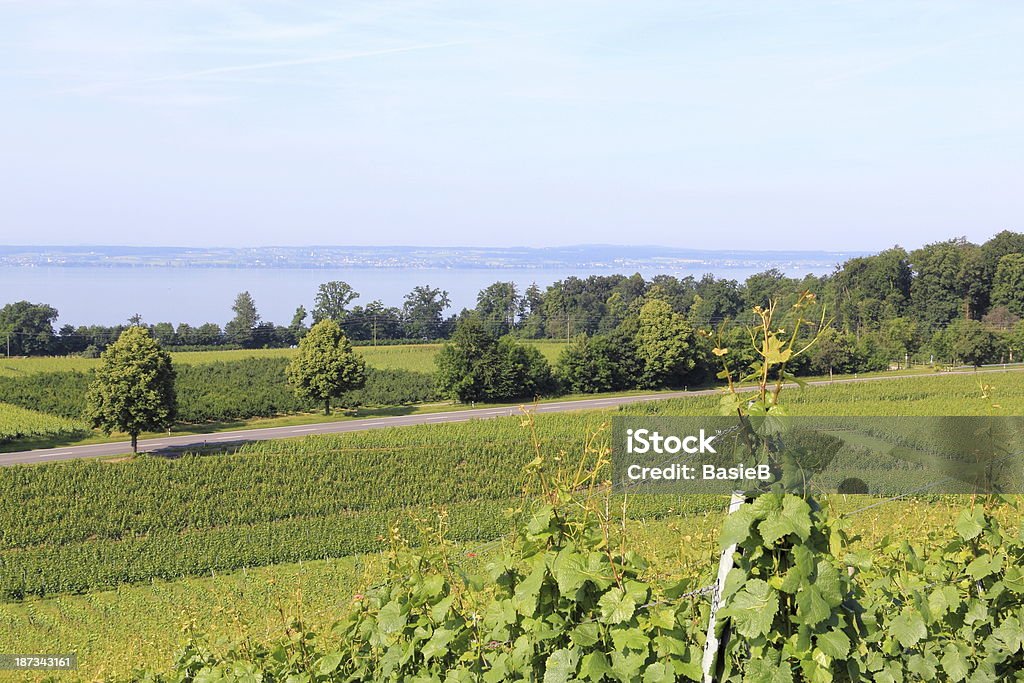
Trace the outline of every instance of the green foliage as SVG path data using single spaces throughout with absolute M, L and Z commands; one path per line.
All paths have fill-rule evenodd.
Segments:
M 617 331 L 607 335 L 577 336 L 564 348 L 556 366 L 559 380 L 563 389 L 571 393 L 593 393 L 624 390 L 634 388 L 639 374 L 635 357 L 635 345 L 631 337 Z
M 979 247 L 962 239 L 958 239 L 926 245 L 910 254 L 910 262 L 915 275 L 910 288 L 911 308 L 919 321 L 929 327 L 944 326 L 958 317 L 979 317 L 986 303 L 986 297 L 983 256 Z
M 260 323 L 260 317 L 257 311 L 253 297 L 247 290 L 238 294 L 232 306 L 235 316 L 232 320 L 227 323 L 224 330 L 226 338 L 231 342 L 245 348 L 250 348 L 256 346 L 255 330 Z
M 956 320 L 943 334 L 944 349 L 949 354 L 948 359 L 976 366 L 995 361 L 998 357 L 997 337 L 980 322 L 973 320 Z
M 948 681 L 998 681 L 1019 680 L 1024 660 L 1024 528 L 1003 528 L 991 513 L 998 503 L 992 499 L 985 504 L 962 509 L 956 521 L 956 536 L 950 539 L 931 532 L 925 540 L 884 538 L 875 552 L 850 555 L 846 561 L 862 570 L 857 579 L 862 588 L 866 636 L 859 646 L 860 669 L 866 679 L 889 681 L 924 679 Z
M 212 357 L 235 357 L 230 361 L 216 361 L 198 364 L 176 362 L 183 354 L 172 354 L 176 364 L 177 419 L 184 423 L 220 422 L 311 411 L 318 406 L 296 395 L 287 381 L 286 370 L 289 360 L 284 356 L 237 359 L 235 354 L 211 354 Z M 34 407 L 40 411 L 65 418 L 78 419 L 84 414 L 86 392 L 92 376 L 92 372 L 69 372 L 49 373 L 39 372 L 20 377 L 0 377 L 0 394 L 10 403 L 23 407 Z M 366 381 L 363 387 L 347 391 L 341 398 L 341 403 L 348 406 L 382 406 L 414 404 L 437 400 L 432 374 L 407 370 L 368 367 L 366 371 Z
M 718 612 L 721 619 L 729 619 L 734 631 L 726 649 L 722 681 L 775 680 L 833 681 L 848 680 L 847 661 L 853 643 L 859 641 L 862 627 L 856 586 L 837 554 L 846 544 L 845 521 L 833 518 L 815 503 L 792 494 L 764 493 L 726 518 L 720 541 L 723 548 L 736 544 L 735 565 L 728 576 L 721 596 L 726 606 Z
M 0 444 L 26 437 L 53 437 L 70 438 L 87 432 L 87 426 L 82 422 L 63 418 L 20 407 L 6 403 L 0 403 Z
M 461 539 L 493 538 L 506 529 L 500 513 L 523 488 L 523 467 L 535 456 L 517 417 L 392 429 L 246 444 L 219 455 L 146 456 L 116 464 L 85 460 L 0 469 L 0 588 L 10 594 L 63 592 L 151 578 L 195 574 L 274 562 L 305 560 L 380 549 L 377 538 L 395 516 L 406 517 L 406 507 L 447 506 Z M 587 444 L 585 434 L 601 425 L 601 415 L 545 415 L 543 448 L 563 454 L 563 462 L 576 463 Z M 631 509 L 641 516 L 659 517 L 674 511 L 722 507 L 718 497 L 651 496 L 634 501 Z M 186 561 L 176 558 L 184 543 L 208 549 Z M 296 534 L 296 541 L 265 548 L 267 535 L 284 538 Z M 118 564 L 134 552 L 137 559 L 129 568 Z M 225 557 L 217 558 L 217 548 L 231 548 Z
M 660 299 L 650 299 L 640 309 L 635 341 L 637 358 L 642 368 L 641 383 L 646 388 L 659 388 L 669 386 L 682 386 L 688 374 L 695 368 L 697 359 L 695 335 L 685 317 L 673 311 L 668 302 Z
M 320 285 L 315 298 L 315 304 L 312 315 L 314 324 L 328 319 L 339 323 L 345 319 L 348 313 L 348 305 L 359 296 L 350 285 L 342 281 L 331 281 Z
M 1002 257 L 998 262 L 998 266 L 995 273 L 992 291 L 992 304 L 999 306 L 1006 306 L 1011 313 L 1019 317 L 1024 316 L 1024 253 L 1014 253 Z
M 608 543 L 611 520 L 602 510 L 602 500 L 594 494 L 603 453 L 591 454 L 589 466 L 551 476 L 543 458 L 537 457 L 527 470 L 539 475 L 539 497 L 519 513 L 523 520 L 506 550 L 480 576 L 465 571 L 448 538 L 446 516 L 439 517 L 429 543 L 414 550 L 394 531 L 387 573 L 377 585 L 356 596 L 353 610 L 334 625 L 330 634 L 314 634 L 295 624 L 298 637 L 272 648 L 238 649 L 221 658 L 195 643 L 179 658 L 174 676 L 196 681 L 240 670 L 263 670 L 274 680 L 366 681 L 406 680 L 488 681 L 531 680 L 562 683 L 572 680 L 668 681 L 700 679 L 699 642 L 692 634 L 702 612 L 698 600 L 663 600 L 679 587 L 667 588 L 641 578 L 648 565 L 641 556 Z
M 508 334 L 513 331 L 515 325 L 523 310 L 523 301 L 518 292 L 514 282 L 496 282 L 480 292 L 477 298 L 476 311 L 485 327 L 494 335 L 498 337 Z
M 414 287 L 412 291 L 405 296 L 402 312 L 406 333 L 411 338 L 428 340 L 439 339 L 446 334 L 443 313 L 451 304 L 448 292 L 428 285 Z
M 116 430 L 131 435 L 133 452 L 136 449 L 137 436 L 143 431 L 170 428 L 176 416 L 175 374 L 169 354 L 162 350 L 145 328 L 131 327 L 124 331 L 116 342 L 103 352 L 100 364 L 86 394 L 86 416 L 93 426 L 109 434 Z
M 58 316 L 57 310 L 47 304 L 35 304 L 25 301 L 6 304 L 0 311 L 0 350 L 9 355 L 41 355 L 51 352 L 54 346 L 54 337 L 53 322 Z
M 510 337 L 495 338 L 476 315 L 460 320 L 450 343 L 445 345 L 436 357 L 437 371 L 436 379 L 438 388 L 443 395 L 466 403 L 476 401 L 491 401 L 498 402 L 532 398 L 554 392 L 556 387 L 550 367 L 543 355 L 535 347 L 519 343 Z
M 340 326 L 332 319 L 328 318 L 316 323 L 301 340 L 298 353 L 289 364 L 287 370 L 288 380 L 300 397 L 321 403 L 324 407 L 324 415 L 330 414 L 331 400 L 341 398 L 348 390 L 361 388 L 365 383 L 365 362 L 353 352 L 351 344 L 342 332 Z

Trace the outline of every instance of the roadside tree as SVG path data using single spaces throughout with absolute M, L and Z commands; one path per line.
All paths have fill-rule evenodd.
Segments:
M 101 354 L 100 364 L 86 395 L 86 414 L 92 425 L 109 435 L 113 431 L 125 432 L 131 437 L 132 451 L 137 452 L 138 435 L 145 430 L 167 429 L 173 424 L 176 414 L 175 374 L 170 357 L 144 327 L 133 326 L 121 333 L 120 337 Z
M 686 377 L 696 366 L 697 354 L 694 332 L 684 317 L 673 311 L 669 303 L 660 299 L 652 299 L 644 304 L 640 310 L 636 340 L 637 354 L 643 365 L 641 384 L 648 389 L 682 385 Z
M 331 415 L 331 400 L 340 398 L 346 391 L 361 388 L 365 383 L 366 374 L 365 361 L 355 354 L 349 341 L 335 321 L 327 319 L 315 324 L 299 343 L 298 353 L 287 368 L 287 376 L 297 395 L 324 405 L 324 415 Z

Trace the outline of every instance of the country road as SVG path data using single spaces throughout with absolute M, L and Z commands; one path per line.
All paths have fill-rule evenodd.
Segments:
M 298 437 L 316 434 L 330 434 L 414 425 L 463 422 L 475 419 L 484 419 L 521 414 L 519 406 L 510 406 L 455 410 L 443 412 L 359 419 L 303 425 L 247 429 L 206 434 L 194 434 L 139 440 L 139 452 L 179 451 L 190 447 Z M 116 456 L 130 453 L 130 442 L 124 441 L 6 453 L 0 454 L 0 466 L 41 463 L 84 458 Z M 718 394 L 720 389 L 710 389 L 538 403 L 532 410 L 536 413 L 546 413 L 610 408 L 623 405 L 676 398 Z M 883 381 L 908 378 L 947 376 L 954 373 L 948 372 L 940 374 L 909 374 L 810 381 L 808 385 L 820 385 Z M 977 374 L 1024 370 L 1018 366 L 1010 370 L 999 368 L 977 370 Z M 744 387 L 742 391 L 751 391 L 754 387 Z

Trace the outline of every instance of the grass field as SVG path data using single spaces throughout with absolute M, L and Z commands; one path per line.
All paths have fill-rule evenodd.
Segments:
M 423 372 L 434 372 L 434 357 L 443 344 L 359 346 L 354 349 L 364 357 L 369 365 L 382 369 L 400 369 Z M 0 358 L 0 375 L 13 376 L 45 372 L 79 371 L 83 372 L 98 366 L 99 360 L 70 356 L 55 357 Z M 172 362 L 191 365 L 256 357 L 291 357 L 296 349 L 252 349 L 240 350 L 183 352 L 172 352 Z M 550 362 L 554 363 L 566 343 L 562 341 L 550 340 L 531 340 L 526 342 L 537 347 Z
M 122 556 L 89 552 L 102 547 L 115 551 L 120 539 L 159 542 L 161 524 L 183 544 L 219 533 L 239 550 L 264 544 L 263 526 L 335 533 L 327 522 L 343 510 L 361 510 L 384 523 L 404 514 L 401 503 L 447 503 L 457 519 L 460 505 L 491 505 L 491 518 L 500 519 L 505 497 L 518 485 L 517 464 L 531 455 L 526 433 L 515 418 L 392 430 L 382 432 L 284 441 L 247 448 L 236 454 L 170 461 L 51 465 L 0 471 L 6 489 L 4 549 L 0 562 L 15 562 L 21 552 L 50 548 L 57 559 L 102 561 Z M 228 572 L 197 568 L 192 577 L 166 581 L 158 578 L 109 590 L 0 604 L 0 643 L 17 643 L 22 649 L 79 652 L 84 680 L 107 674 L 123 678 L 135 666 L 169 664 L 175 648 L 188 637 L 187 628 L 236 639 L 244 632 L 259 640 L 280 638 L 286 618 L 301 616 L 312 625 L 327 625 L 350 602 L 352 593 L 373 580 L 380 556 L 358 553 L 346 558 L 295 562 Z M 787 393 L 787 405 L 794 414 L 945 415 L 1021 414 L 1024 374 L 996 373 L 984 376 L 956 375 L 812 388 Z M 709 569 L 722 513 L 711 511 L 684 516 L 634 509 L 630 544 L 655 561 L 650 571 L 657 575 L 695 576 Z M 957 501 L 933 499 L 927 504 L 912 501 L 884 506 L 856 518 L 855 530 L 870 542 L 888 533 L 912 539 L 952 525 Z M 536 422 L 547 453 L 580 449 L 585 434 L 607 420 L 611 411 L 595 411 L 570 415 L 541 415 Z M 663 401 L 625 409 L 634 414 L 715 414 L 718 400 L 711 397 Z M 128 556 L 137 567 L 146 567 L 146 545 L 134 545 Z M 439 485 L 426 472 L 464 483 L 461 487 Z M 466 552 L 477 550 L 480 538 L 465 545 Z M 860 505 L 855 496 L 839 504 Z M 54 534 L 47 540 L 47 519 Z

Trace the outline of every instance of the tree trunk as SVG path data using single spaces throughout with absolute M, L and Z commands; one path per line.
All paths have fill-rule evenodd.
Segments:
M 329 399 L 325 399 L 324 404 L 324 414 L 325 416 L 329 416 L 331 414 L 330 401 Z
M 138 433 L 131 433 L 131 442 L 132 450 L 133 454 L 137 454 L 138 437 Z

